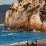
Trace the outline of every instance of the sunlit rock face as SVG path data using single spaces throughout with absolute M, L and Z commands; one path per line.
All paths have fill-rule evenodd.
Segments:
M 19 1 L 12 4 L 11 7 L 6 11 L 6 14 L 5 14 L 6 16 L 5 16 L 5 26 L 6 28 L 10 28 L 11 30 L 14 30 L 14 31 L 32 31 L 33 30 L 36 29 L 36 30 L 41 30 L 44 27 L 45 31 L 46 29 L 45 28 L 46 28 L 46 26 L 44 27 L 44 25 L 46 25 L 46 24 L 45 24 L 46 22 L 43 22 L 43 20 L 42 20 L 43 18 L 41 17 L 41 13 L 40 10 L 41 8 L 43 8 L 44 5 L 45 3 L 43 3 L 44 1 L 42 1 L 42 3 L 40 4 L 39 2 L 39 0 L 34 0 L 34 1 L 33 0 L 18 0 Z M 43 4 L 42 7 L 41 7 L 41 4 Z

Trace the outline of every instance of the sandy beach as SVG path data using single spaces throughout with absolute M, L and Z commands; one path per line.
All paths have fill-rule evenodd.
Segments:
M 44 41 L 39 41 L 38 40 L 37 45 L 34 46 L 46 46 L 46 40 L 42 40 Z M 27 46 L 27 42 L 23 42 L 25 43 L 14 44 L 6 45 L 9 46 Z M 29 46 L 31 45 L 31 42 L 28 41 Z M 35 45 L 35 42 L 34 43 Z

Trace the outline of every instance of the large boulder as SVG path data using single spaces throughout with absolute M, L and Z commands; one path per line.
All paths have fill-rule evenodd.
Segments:
M 6 11 L 6 17 L 5 17 L 5 26 L 6 28 L 10 28 L 11 30 L 14 30 L 14 31 L 31 31 L 35 29 L 38 30 L 42 31 L 42 30 L 46 30 L 46 26 L 45 26 L 46 24 L 45 24 L 46 22 L 42 21 L 43 18 L 45 17 L 41 17 L 41 14 L 43 14 L 40 11 L 41 8 L 43 8 L 43 7 L 45 3 L 42 2 L 43 4 L 42 7 L 41 7 L 41 4 L 39 3 L 39 0 L 36 0 L 32 2 L 32 0 L 20 0 L 17 2 L 12 4 L 11 7 Z M 35 2 L 37 2 L 37 4 Z M 44 16 L 42 15 L 42 16 Z M 41 29 L 43 29 L 41 30 Z M 37 2 L 38 1 L 38 2 Z M 42 18 L 42 19 L 41 18 Z M 43 27 L 44 27 L 44 28 Z

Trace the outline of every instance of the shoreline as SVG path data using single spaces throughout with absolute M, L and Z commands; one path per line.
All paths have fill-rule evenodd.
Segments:
M 19 44 L 15 43 L 11 44 L 5 46 L 27 46 L 27 42 L 23 42 L 21 43 L 17 43 Z M 41 40 L 43 41 L 39 41 L 37 42 L 37 46 L 46 46 L 46 40 Z M 30 46 L 32 42 L 28 41 L 28 43 Z M 34 44 L 36 43 L 34 42 L 33 42 Z

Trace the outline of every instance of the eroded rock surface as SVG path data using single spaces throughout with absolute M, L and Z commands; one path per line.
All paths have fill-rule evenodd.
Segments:
M 46 16 L 45 18 L 46 14 L 45 15 L 46 11 L 46 7 L 45 0 L 43 1 L 44 0 L 38 1 L 40 0 L 33 0 L 35 1 L 31 0 L 18 0 L 18 2 L 12 4 L 10 8 L 6 11 L 5 23 L 5 27 L 12 29 L 10 30 L 19 31 L 31 31 L 35 29 L 36 30 L 42 31 L 46 31 L 46 18 L 45 20 Z M 41 8 L 41 6 L 42 6 L 42 7 Z M 45 11 L 45 12 L 44 13 L 44 11 Z

